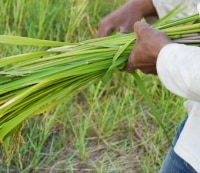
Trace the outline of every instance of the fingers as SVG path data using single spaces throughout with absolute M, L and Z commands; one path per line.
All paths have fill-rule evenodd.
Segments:
M 136 21 L 138 22 L 135 22 L 134 26 L 134 30 L 137 36 L 141 36 L 139 35 L 144 34 L 144 31 L 147 30 L 151 29 L 149 24 L 148 24 L 144 22 Z
M 128 28 L 127 28 L 123 26 L 121 26 L 119 30 L 119 31 L 121 34 L 125 34 L 129 33 Z
M 128 60 L 125 70 L 130 73 L 137 69 L 140 69 L 143 73 L 148 74 L 156 74 L 156 64 L 159 53 L 164 46 L 171 43 L 172 42 L 167 36 L 167 35 L 160 31 L 155 29 L 153 29 L 146 23 L 140 22 L 136 22 L 134 25 L 134 30 L 136 34 L 137 38 L 137 40 L 134 48 Z
M 134 27 L 134 32 L 136 33 L 137 41 L 135 47 L 131 53 L 125 68 L 125 72 L 126 71 L 129 73 L 131 73 L 136 70 L 137 66 L 136 65 L 137 61 L 136 61 L 137 59 L 136 58 L 137 54 L 135 57 L 135 49 L 137 52 L 137 47 L 139 38 L 142 33 L 143 33 L 144 29 L 148 29 L 149 27 L 149 25 L 148 24 L 143 22 L 137 21 L 137 23 L 136 21 L 134 25 L 133 29 Z
M 133 49 L 132 53 L 131 53 L 127 63 L 125 69 L 126 72 L 131 73 L 136 70 L 135 66 L 133 65 L 135 64 L 134 59 L 134 51 Z
M 127 25 L 123 25 L 119 27 L 119 31 L 121 34 L 125 34 L 133 32 L 133 27 L 129 22 Z
M 148 64 L 145 64 L 144 65 L 142 56 L 143 52 L 143 47 L 141 45 L 140 40 L 142 40 L 146 32 L 151 29 L 149 25 L 146 23 L 137 21 L 134 25 L 134 30 L 136 34 L 137 40 L 137 41 L 133 50 L 131 53 L 125 68 L 125 72 L 126 71 L 129 73 L 131 73 L 137 69 L 139 69 L 144 73 L 156 73 L 154 69 L 154 68 L 150 67 L 152 66 Z
M 111 35 L 113 31 L 113 29 L 109 27 L 99 27 L 97 35 L 99 37 L 105 37 Z
M 100 37 L 104 37 L 112 34 L 113 30 L 113 27 L 111 21 L 110 23 L 108 18 L 107 20 L 108 17 L 107 17 L 103 19 L 102 19 L 99 23 L 97 36 Z
M 151 41 L 150 40 L 154 42 L 160 47 L 164 46 L 166 44 L 171 43 L 171 41 L 168 36 L 164 33 L 157 29 L 152 29 L 149 24 L 143 22 L 139 22 L 139 21 L 134 24 L 134 30 L 137 36 L 138 40 L 142 40 L 143 39 L 147 41 Z
M 152 63 L 148 64 L 144 64 L 140 63 L 142 64 L 137 64 L 135 60 L 133 59 L 135 59 L 133 55 L 131 56 L 133 57 L 130 57 L 127 64 L 126 63 L 125 71 L 129 73 L 133 73 L 133 71 L 137 70 L 135 69 L 140 69 L 140 71 L 141 71 L 145 74 L 152 74 L 156 75 L 157 74 L 157 70 L 155 64 L 150 64 Z
M 110 22 L 107 22 L 101 21 L 99 24 L 97 36 L 99 37 L 103 37 L 111 35 L 114 31 L 118 31 L 122 34 L 126 34 L 132 32 L 133 32 L 133 26 L 129 24 L 125 25 L 127 24 L 121 24 L 121 26 L 116 26 Z M 110 24 L 107 24 L 108 23 Z

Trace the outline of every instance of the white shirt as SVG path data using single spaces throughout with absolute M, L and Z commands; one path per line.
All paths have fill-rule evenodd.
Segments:
M 173 43 L 165 46 L 159 54 L 157 62 L 157 67 L 158 75 L 160 79 L 167 89 L 176 94 L 182 97 L 189 99 L 185 104 L 185 106 L 188 112 L 188 119 L 184 127 L 176 144 L 174 149 L 177 154 L 191 165 L 196 170 L 200 173 L 200 48 L 198 47 L 187 46 Z
M 181 13 L 177 15 L 179 16 L 176 17 L 181 17 L 190 15 L 196 13 L 197 13 L 197 4 L 200 3 L 200 0 L 152 0 L 153 3 L 155 8 L 156 8 L 156 10 L 158 14 L 159 18 L 161 18 L 165 15 L 171 10 L 172 10 L 180 3 L 182 3 L 182 6 L 187 8 Z
M 200 47 L 186 46 L 181 44 L 177 44 L 173 43 L 165 46 L 159 54 L 157 62 L 157 67 L 158 75 L 161 81 L 165 86 L 169 90 L 173 93 L 189 100 L 184 104 L 184 105 L 188 112 L 188 119 L 184 127 L 176 144 L 174 149 L 177 154 L 186 161 L 198 172 L 200 172 Z M 175 7 L 182 0 L 170 0 L 166 1 L 162 0 L 152 0 L 155 7 L 159 16 L 159 17 L 163 17 L 167 12 Z M 186 15 L 190 15 L 197 12 L 196 7 L 200 0 L 186 0 L 184 4 L 187 4 L 187 9 L 180 15 L 177 17 L 181 17 Z

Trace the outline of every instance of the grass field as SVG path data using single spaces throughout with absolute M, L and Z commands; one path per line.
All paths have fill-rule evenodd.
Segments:
M 100 81 L 86 86 L 73 95 L 66 96 L 66 101 L 58 106 L 54 109 L 39 116 L 35 116 L 26 121 L 22 133 L 24 141 L 20 149 L 20 153 L 22 169 L 17 154 L 15 154 L 10 166 L 6 166 L 6 158 L 2 148 L 0 148 L 0 172 L 3 173 L 34 173 L 65 173 L 153 173 L 158 172 L 160 166 L 170 145 L 170 143 L 162 129 L 156 121 L 146 101 L 137 86 L 133 76 L 124 72 L 118 72 L 116 71 L 108 83 L 104 83 Z M 97 0 L 59 0 L 55 1 L 51 0 L 42 0 L 38 1 L 30 0 L 6 0 L 0 2 L 0 34 L 17 35 L 43 39 L 63 41 L 76 42 L 96 37 L 96 30 L 100 19 L 104 16 L 123 4 L 127 0 L 109 0 L 105 1 Z M 182 105 L 184 100 L 175 96 L 165 89 L 160 82 L 157 76 L 145 75 L 139 73 L 158 112 L 168 134 L 172 139 L 178 125 L 184 117 L 185 111 Z M 36 48 L 29 47 L 9 46 L 4 46 L 0 45 L 0 57 L 31 51 Z

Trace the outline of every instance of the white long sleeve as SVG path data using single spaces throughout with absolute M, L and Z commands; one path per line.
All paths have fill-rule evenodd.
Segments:
M 158 75 L 163 84 L 172 92 L 182 97 L 189 99 L 185 104 L 185 106 L 188 112 L 188 119 L 184 127 L 176 144 L 174 149 L 177 154 L 191 165 L 198 172 L 200 172 L 200 111 L 200 47 L 187 46 L 179 44 L 172 43 L 167 45 L 163 48 L 159 54 L 157 62 L 157 67 Z
M 191 47 L 179 44 L 169 44 L 162 49 L 158 57 L 157 63 L 157 67 L 158 75 L 163 84 L 172 92 L 180 96 L 189 99 L 184 105 L 187 110 L 188 114 L 188 119 L 180 135 L 174 148 L 174 150 L 177 154 L 191 165 L 196 171 L 200 173 L 200 109 L 200 48 L 195 47 Z M 178 18 L 198 13 L 197 4 L 200 3 L 200 0 L 184 0 L 186 1 L 178 0 L 152 0 L 154 6 L 160 19 L 164 16 L 177 5 L 182 2 L 184 7 L 187 7 L 184 11 L 175 18 Z
M 159 55 L 157 62 L 157 68 L 158 74 L 160 79 L 167 88 L 168 89 L 172 92 L 182 97 L 195 101 L 200 102 L 200 47 L 188 46 L 182 44 L 178 44 L 172 43 L 174 44 L 169 44 L 162 49 Z
M 186 1 L 180 0 L 152 0 L 154 7 L 155 7 L 159 17 L 160 18 L 167 14 L 170 10 L 174 9 L 175 6 L 182 2 L 183 2 L 183 6 L 187 8 L 182 12 L 182 13 L 177 16 L 177 17 L 181 17 L 190 15 L 198 12 L 196 7 L 199 2 L 200 4 L 200 0 L 184 0 Z

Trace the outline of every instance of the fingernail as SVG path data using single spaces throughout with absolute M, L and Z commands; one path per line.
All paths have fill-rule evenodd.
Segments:
M 121 34 L 125 34 L 129 33 L 127 29 L 124 27 L 120 27 L 120 29 L 119 29 Z

